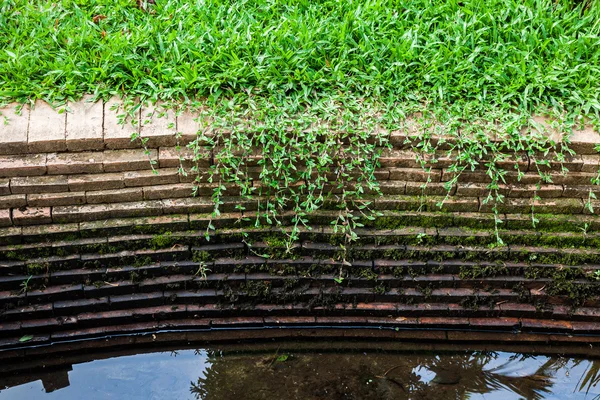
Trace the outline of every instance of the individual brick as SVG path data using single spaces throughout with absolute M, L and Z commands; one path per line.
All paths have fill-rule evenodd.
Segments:
M 0 196 L 0 208 L 15 208 L 22 207 L 27 205 L 27 200 L 25 194 L 20 194 L 16 195 Z
M 38 99 L 30 113 L 30 118 L 28 132 L 28 149 L 29 153 L 44 152 L 66 151 L 66 114 L 54 109 L 47 103 Z
M 586 125 L 583 129 L 575 128 L 571 137 L 570 136 L 571 143 L 569 147 L 578 154 L 581 155 L 587 154 L 588 155 L 595 155 L 598 153 L 596 149 L 596 145 L 600 143 L 600 134 L 594 130 L 592 126 Z
M 104 148 L 103 131 L 103 121 L 104 107 L 102 99 L 92 103 L 93 95 L 85 95 L 81 100 L 73 102 L 68 102 L 68 112 L 66 118 L 66 143 L 68 151 L 100 150 Z
M 79 225 L 75 223 L 76 224 L 55 224 L 43 226 L 30 226 L 22 228 L 22 235 L 28 239 L 28 241 L 35 243 L 40 241 L 40 240 L 52 237 L 63 237 L 67 236 L 71 237 L 78 236 L 79 230 Z
M 563 185 L 591 185 L 592 180 L 597 177 L 595 173 L 579 173 L 575 172 L 573 173 L 569 173 L 565 175 L 559 174 L 555 174 L 551 177 L 554 184 Z
M 373 208 L 377 210 L 396 210 L 400 211 L 415 210 L 419 209 L 422 205 L 421 201 L 418 197 L 414 196 L 387 196 L 378 198 L 374 201 Z
M 521 175 L 517 172 L 511 172 L 505 172 L 504 178 L 507 184 L 526 185 L 531 184 L 536 185 L 541 183 L 541 178 L 539 174 L 530 172 Z M 552 182 L 556 184 L 559 182 Z M 554 176 L 557 174 L 553 174 L 553 178 Z
M 387 149 L 384 150 L 379 158 L 379 162 L 382 167 L 403 168 L 420 168 L 420 164 L 416 161 L 416 153 L 409 150 Z
M 211 163 L 209 150 L 201 149 L 202 153 L 202 158 L 193 163 L 194 154 L 191 149 L 184 147 L 179 148 L 175 147 L 161 147 L 159 150 L 159 164 L 160 168 L 178 168 L 181 166 L 187 170 L 197 163 L 198 167 L 208 167 Z
M 123 109 L 123 103 L 118 97 L 113 97 L 104 104 L 104 117 L 103 134 L 105 147 L 108 149 L 117 149 L 140 148 L 140 141 L 132 141 L 132 134 L 139 133 L 139 110 L 135 112 L 134 118 L 131 118 L 128 114 L 125 118 L 125 113 Z M 119 116 L 123 116 L 123 124 L 119 123 Z
M 68 177 L 69 190 L 74 191 L 81 191 L 104 190 L 124 188 L 125 186 L 123 173 L 110 173 L 106 174 L 78 175 Z
M 30 110 L 28 105 L 22 106 L 16 103 L 12 103 L 0 109 L 0 154 L 19 154 L 27 152 L 27 141 Z
M 91 299 L 81 299 L 71 300 L 57 301 L 53 303 L 53 307 L 54 311 L 57 316 L 78 313 L 94 311 L 106 311 L 109 307 L 108 298 L 104 297 L 103 298 Z
M 30 206 L 40 207 L 53 206 L 59 206 L 83 204 L 86 202 L 85 192 L 68 192 L 64 193 L 54 193 L 32 194 L 27 195 L 27 204 Z
M 384 182 L 380 182 L 379 186 L 381 191 L 385 195 L 401 195 L 405 194 L 406 183 L 401 181 L 386 181 Z M 333 193 L 333 190 L 328 192 Z
M 455 195 L 463 197 L 477 197 L 486 196 L 490 191 L 487 184 L 483 183 L 459 183 L 457 187 Z
M 0 179 L 0 196 L 3 195 L 7 195 L 11 194 L 10 187 L 10 180 L 8 179 Z
M 174 146 L 177 144 L 176 137 L 177 128 L 176 127 L 176 117 L 173 109 L 166 109 L 160 102 L 156 104 L 145 104 L 141 110 L 141 123 L 140 134 L 143 140 L 147 139 L 147 147 Z
M 49 154 L 47 158 L 47 174 L 73 174 L 96 173 L 103 173 L 103 168 L 104 154 L 101 152 L 85 152 L 81 153 L 69 153 Z
M 13 223 L 18 226 L 28 225 L 47 224 L 52 222 L 51 209 L 50 207 L 29 207 L 23 208 L 13 209 L 12 213 Z
M 563 196 L 563 185 L 544 184 L 539 186 L 535 185 L 518 185 L 514 184 L 509 186 L 510 190 L 508 194 L 509 197 L 527 198 L 532 198 L 534 194 L 540 197 L 545 198 L 554 198 Z
M 8 227 L 0 229 L 0 244 L 4 245 L 20 243 L 22 236 L 22 227 Z M 2 274 L 3 269 L 9 267 L 5 264 L 2 266 L 0 266 L 0 274 Z M 13 273 L 17 271 L 7 270 L 7 272 Z M 9 214 L 10 216 L 10 209 Z
M 167 169 L 157 169 L 156 172 L 151 170 L 125 172 L 124 177 L 126 187 L 132 187 L 156 185 L 179 183 L 179 171 L 175 168 L 169 168 Z
M 184 145 L 193 141 L 197 139 L 197 134 L 202 128 L 202 124 L 198 120 L 198 113 L 194 113 L 189 110 L 185 110 L 176 116 L 177 126 L 177 131 L 180 135 L 180 145 Z
M 165 301 L 162 290 L 161 292 L 141 293 L 122 295 L 114 295 L 109 297 L 110 305 L 111 309 L 118 309 L 140 307 L 146 307 L 162 305 L 166 302 Z
M 157 200 L 173 198 L 180 198 L 191 197 L 193 189 L 193 185 L 189 183 L 183 183 L 181 184 L 167 185 L 163 185 L 144 187 L 143 190 L 144 199 L 149 200 Z
M 476 183 L 490 183 L 490 178 L 485 174 L 480 172 L 470 171 L 462 171 L 458 177 L 458 182 L 471 184 Z M 442 182 L 446 182 L 452 180 L 457 174 L 444 169 L 442 170 L 441 179 Z M 456 193 L 459 193 L 458 189 Z
M 0 177 L 32 176 L 45 174 L 47 170 L 46 165 L 46 161 L 47 157 L 46 154 L 28 154 L 26 155 L 16 155 L 0 156 Z
M 197 198 L 192 198 L 172 199 L 162 200 L 163 210 L 164 214 L 178 214 L 201 213 L 208 213 L 214 211 L 214 203 L 209 199 L 195 197 Z
M 389 180 L 409 181 L 418 182 L 425 182 L 429 180 L 432 182 L 440 182 L 441 176 L 441 170 L 435 169 L 431 169 L 430 173 L 419 168 L 389 168 Z
M 505 198 L 502 203 L 498 203 L 497 207 L 500 213 L 522 213 L 526 214 L 531 212 L 532 199 L 528 198 Z M 478 212 L 489 213 L 493 212 L 494 202 L 493 200 L 486 203 L 481 198 L 481 204 Z
M 16 177 L 11 179 L 11 191 L 13 194 L 32 193 L 50 193 L 67 192 L 69 189 L 68 181 L 66 176 L 57 175 L 55 176 L 43 176 L 21 177 Z
M 113 218 L 138 217 L 147 216 L 162 215 L 162 208 L 163 204 L 159 201 L 141 201 L 139 202 L 105 204 L 99 204 L 76 206 L 63 206 L 55 207 L 52 214 L 54 222 L 72 222 L 89 221 Z
M 555 198 L 543 198 L 534 202 L 534 208 L 535 212 L 543 214 L 579 214 L 583 212 L 583 203 L 581 199 Z
M 9 209 L 0 209 L 0 227 L 7 227 L 12 226 L 12 222 L 11 213 Z
M 575 186 L 571 185 L 564 185 L 564 189 L 561 197 L 570 198 L 582 198 L 587 199 L 591 190 L 598 197 L 600 194 L 600 187 L 596 186 L 588 185 Z
M 144 149 L 133 149 L 129 150 L 109 150 L 104 152 L 104 172 L 114 172 L 138 170 L 151 169 L 151 160 L 156 160 L 158 156 L 157 150 L 149 150 L 149 154 L 145 154 Z
M 430 195 L 445 196 L 447 193 L 451 196 L 455 195 L 457 187 L 456 185 L 452 186 L 449 191 L 445 188 L 445 183 L 435 182 L 430 182 L 425 184 L 425 182 L 406 182 L 405 191 L 405 195 Z
M 408 140 L 409 134 L 406 132 L 395 131 L 391 132 L 388 138 L 389 141 L 392 146 L 397 149 L 406 149 L 411 147 L 410 141 Z
M 125 189 L 110 190 L 92 191 L 86 192 L 87 203 L 91 204 L 106 203 L 131 202 L 136 201 L 143 200 L 143 192 L 141 188 L 123 188 Z
M 581 172 L 596 173 L 599 171 L 600 167 L 600 155 L 595 154 L 593 155 L 589 155 L 583 154 L 581 156 L 583 164 L 581 170 Z

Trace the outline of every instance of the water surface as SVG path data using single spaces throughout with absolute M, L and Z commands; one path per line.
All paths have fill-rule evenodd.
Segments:
M 291 399 L 485 399 L 600 399 L 600 390 L 595 386 L 600 379 L 600 360 L 556 355 L 546 355 L 492 351 L 463 351 L 379 350 L 364 347 L 361 343 L 340 345 L 336 342 L 326 343 L 321 341 L 315 349 L 305 343 L 295 345 L 289 342 L 259 347 L 248 345 L 207 347 L 195 349 L 186 348 L 161 351 L 146 349 L 138 354 L 123 355 L 63 365 L 49 369 L 38 366 L 29 370 L 0 377 L 0 400 L 35 399 L 128 399 L 194 399 L 217 400 L 244 399 L 268 400 Z

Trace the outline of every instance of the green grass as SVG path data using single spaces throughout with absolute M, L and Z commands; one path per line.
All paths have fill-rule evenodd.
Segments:
M 600 5 L 594 1 L 586 8 L 566 0 L 480 0 L 468 1 L 260 0 L 158 0 L 143 11 L 134 0 L 68 0 L 58 1 L 4 0 L 0 6 L 0 102 L 41 98 L 59 102 L 91 92 L 105 97 L 111 94 L 168 99 L 196 98 L 206 96 L 230 96 L 250 91 L 255 94 L 296 96 L 308 100 L 311 95 L 348 96 L 421 105 L 452 105 L 456 113 L 480 113 L 484 110 L 531 112 L 549 108 L 566 109 L 592 116 L 600 110 Z
M 216 216 L 228 183 L 237 186 L 243 199 L 262 196 L 268 200 L 258 204 L 261 218 L 278 227 L 281 210 L 294 211 L 292 243 L 309 214 L 332 201 L 340 212 L 331 225 L 348 240 L 354 240 L 363 214 L 372 218 L 364 193 L 376 191 L 375 171 L 381 147 L 370 142 L 370 134 L 380 128 L 402 129 L 402 120 L 411 114 L 419 127 L 410 144 L 424 156 L 435 157 L 440 142 L 430 140 L 435 132 L 449 137 L 456 159 L 447 169 L 456 175 L 484 164 L 492 182 L 484 202 L 494 204 L 496 238 L 500 245 L 498 204 L 504 202 L 499 188 L 506 172 L 500 165 L 506 155 L 527 154 L 532 160 L 560 162 L 571 154 L 567 135 L 557 144 L 542 132 L 531 132 L 532 114 L 549 114 L 558 119 L 558 127 L 567 133 L 574 124 L 590 121 L 600 128 L 600 0 L 442 0 L 155 0 L 156 4 L 139 6 L 137 0 L 3 0 L 0 4 L 0 103 L 45 99 L 56 104 L 91 93 L 104 98 L 115 94 L 125 97 L 126 111 L 137 111 L 141 100 L 183 101 L 201 114 L 200 121 L 210 121 L 216 137 L 201 136 L 190 146 L 198 158 L 215 153 L 209 176 L 219 182 L 213 194 Z M 251 149 L 260 149 L 267 156 L 259 164 L 261 185 L 269 189 L 257 189 L 247 167 Z M 551 176 L 540 169 L 540 182 L 551 182 Z M 343 190 L 331 200 L 330 185 Z M 591 191 L 586 205 L 591 211 L 594 195 Z M 380 135 L 382 147 L 388 144 L 385 135 Z M 600 173 L 590 182 L 600 184 Z M 426 171 L 425 157 L 418 157 Z M 495 141 L 489 130 L 498 131 Z

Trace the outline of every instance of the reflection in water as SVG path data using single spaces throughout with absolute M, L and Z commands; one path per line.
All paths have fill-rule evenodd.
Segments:
M 221 400 L 244 394 L 248 399 L 311 398 L 348 399 L 472 399 L 474 394 L 484 395 L 496 392 L 508 392 L 526 399 L 545 399 L 551 392 L 556 375 L 580 364 L 582 360 L 572 360 L 565 358 L 530 357 L 523 355 L 510 355 L 491 352 L 471 352 L 460 354 L 429 355 L 401 354 L 392 356 L 380 354 L 375 359 L 358 355 L 320 354 L 295 354 L 284 357 L 275 355 L 258 361 L 254 358 L 242 357 L 225 357 L 219 353 L 211 352 L 208 356 L 210 365 L 203 376 L 191 384 L 191 391 L 198 400 Z M 600 365 L 594 361 L 589 366 Z
M 451 352 L 387 351 L 359 350 L 360 345 L 335 349 L 336 343 L 326 346 L 321 342 L 318 351 L 305 344 L 296 348 L 287 344 L 286 349 L 243 346 L 234 349 L 226 347 L 198 350 L 174 350 L 117 357 L 89 362 L 77 361 L 71 366 L 62 365 L 50 371 L 44 370 L 0 376 L 0 399 L 34 399 L 38 398 L 85 399 L 195 399 L 199 400 L 260 399 L 383 399 L 433 399 L 446 400 L 469 399 L 600 399 L 596 385 L 600 380 L 600 361 L 576 358 L 475 351 Z

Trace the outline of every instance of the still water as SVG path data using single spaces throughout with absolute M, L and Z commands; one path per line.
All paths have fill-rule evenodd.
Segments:
M 170 349 L 166 352 L 148 348 L 137 354 L 120 353 L 88 361 L 84 360 L 50 369 L 34 369 L 0 376 L 0 400 L 62 399 L 117 399 L 121 400 L 180 399 L 228 400 L 255 399 L 274 400 L 285 399 L 452 399 L 600 399 L 600 390 L 595 386 L 600 380 L 600 360 L 554 355 L 549 356 L 499 351 L 481 351 L 389 350 L 363 347 L 360 343 L 341 346 L 336 343 L 319 342 L 318 349 L 304 343 L 287 343 L 258 348 L 250 346 Z

